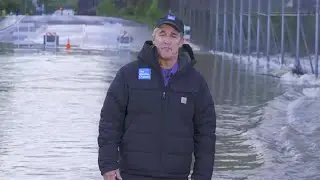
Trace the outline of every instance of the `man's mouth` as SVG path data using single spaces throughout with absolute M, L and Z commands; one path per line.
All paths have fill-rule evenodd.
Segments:
M 169 51 L 171 51 L 171 48 L 167 47 L 163 47 L 162 50 Z

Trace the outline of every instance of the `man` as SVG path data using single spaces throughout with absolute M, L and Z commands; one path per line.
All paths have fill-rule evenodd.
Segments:
M 210 92 L 206 82 L 202 75 L 193 67 L 195 63 L 194 57 L 191 47 L 183 43 L 183 22 L 174 16 L 170 14 L 158 21 L 153 34 L 153 41 L 146 41 L 138 56 L 138 60 L 121 67 L 109 88 L 101 112 L 98 141 L 99 147 L 99 168 L 105 180 L 113 180 L 117 179 L 130 180 L 187 180 L 190 173 L 193 152 L 195 159 L 192 177 L 195 180 L 210 180 L 212 175 L 214 162 L 216 117 L 214 106 Z

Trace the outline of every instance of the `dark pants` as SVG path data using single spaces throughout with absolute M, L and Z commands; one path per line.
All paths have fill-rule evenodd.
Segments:
M 122 173 L 121 174 L 121 178 L 122 176 L 123 180 L 188 180 L 188 178 L 179 179 L 175 179 L 161 178 L 156 178 L 148 177 L 133 175 Z

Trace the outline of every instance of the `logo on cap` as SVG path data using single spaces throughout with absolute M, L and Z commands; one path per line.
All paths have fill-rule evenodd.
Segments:
M 176 19 L 176 17 L 172 15 L 169 14 L 167 17 L 167 19 L 174 20 Z

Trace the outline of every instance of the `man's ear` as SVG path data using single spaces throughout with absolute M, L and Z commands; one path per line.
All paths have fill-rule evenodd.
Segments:
M 185 42 L 183 36 L 180 41 L 180 48 L 183 46 L 184 42 Z
M 152 43 L 155 44 L 155 35 L 153 33 L 152 38 Z

